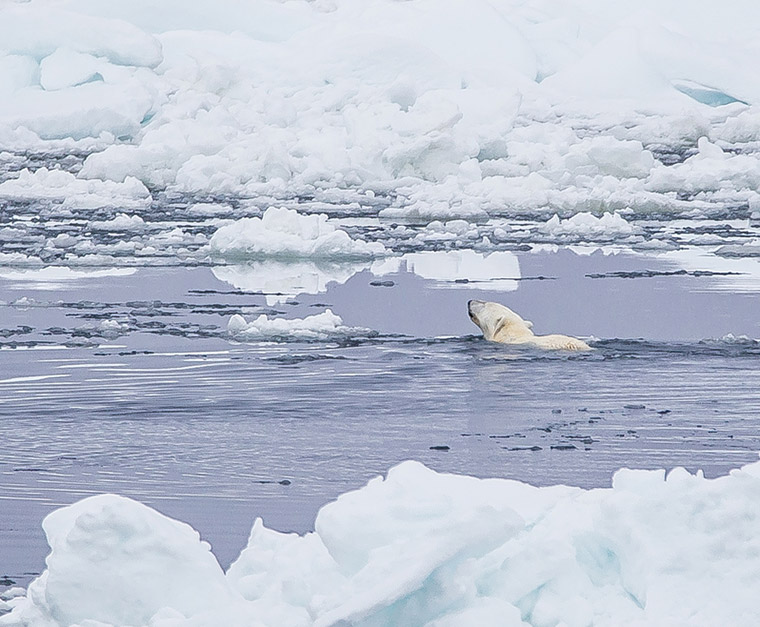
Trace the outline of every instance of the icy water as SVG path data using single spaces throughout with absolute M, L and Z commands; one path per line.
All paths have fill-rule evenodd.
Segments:
M 713 476 L 755 459 L 760 448 L 760 344 L 748 338 L 760 338 L 756 262 L 721 260 L 684 254 L 652 256 L 553 247 L 542 252 L 499 254 L 510 275 L 493 281 L 435 280 L 418 258 L 416 273 L 408 265 L 379 277 L 365 269 L 328 285 L 325 292 L 287 298 L 244 291 L 248 268 L 126 268 L 85 272 L 5 270 L 0 275 L 0 423 L 3 427 L 0 454 L 0 573 L 22 584 L 42 570 L 47 549 L 39 521 L 52 509 L 94 493 L 115 492 L 138 499 L 197 528 L 225 567 L 241 550 L 256 515 L 273 529 L 309 531 L 319 506 L 403 460 L 416 458 L 436 470 L 517 479 L 540 485 L 560 483 L 590 487 L 607 485 L 618 467 L 653 468 L 683 466 Z M 585 355 L 548 354 L 485 343 L 465 313 L 470 298 L 501 301 L 534 322 L 536 332 L 560 332 L 594 337 L 595 352 Z M 337 338 L 320 342 L 236 342 L 225 333 L 230 315 L 243 312 L 249 319 L 261 313 L 303 318 L 330 307 L 349 326 L 372 329 L 378 335 Z M 118 321 L 120 330 L 99 326 L 103 320 Z

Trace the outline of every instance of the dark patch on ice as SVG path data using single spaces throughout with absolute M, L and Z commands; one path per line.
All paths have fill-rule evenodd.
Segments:
M 376 281 L 371 281 L 370 280 L 369 285 L 375 287 L 391 287 L 395 286 L 395 282 L 390 280 L 378 280 Z
M 16 584 L 16 581 L 12 579 L 9 576 L 5 575 L 1 577 L 0 578 L 0 586 L 10 587 Z
M 647 407 L 643 404 L 627 404 L 623 405 L 624 409 L 633 410 L 642 410 L 646 408 Z
M 449 451 L 450 447 L 447 445 L 435 445 L 433 446 L 429 446 L 430 450 L 441 451 Z
M 577 450 L 576 446 L 572 444 L 558 444 L 556 445 L 551 445 L 550 449 L 557 450 Z
M 538 451 L 542 450 L 542 447 L 535 445 L 531 446 L 525 447 L 501 447 L 505 450 L 512 451 Z

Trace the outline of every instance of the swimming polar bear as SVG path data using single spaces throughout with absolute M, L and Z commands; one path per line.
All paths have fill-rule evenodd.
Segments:
M 532 323 L 523 319 L 517 314 L 505 306 L 497 303 L 477 300 L 469 300 L 468 305 L 468 311 L 471 319 L 481 329 L 486 340 L 496 342 L 508 344 L 523 344 L 544 349 L 557 350 L 588 351 L 593 349 L 583 341 L 572 337 L 558 334 L 544 335 L 535 335 L 531 329 Z

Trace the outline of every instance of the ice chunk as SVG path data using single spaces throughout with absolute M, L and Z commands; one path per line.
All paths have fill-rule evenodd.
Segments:
M 611 488 L 588 490 L 559 486 L 538 488 L 516 481 L 439 474 L 412 461 L 400 464 L 358 490 L 344 494 L 318 512 L 314 532 L 301 536 L 271 531 L 257 519 L 246 547 L 225 576 L 195 531 L 131 500 L 109 495 L 92 497 L 53 513 L 43 522 L 51 547 L 46 572 L 30 585 L 27 596 L 11 599 L 12 612 L 0 618 L 2 627 L 57 627 L 93 624 L 184 627 L 203 625 L 324 626 L 339 624 L 468 626 L 476 624 L 537 625 L 725 625 L 754 627 L 758 620 L 756 579 L 760 563 L 760 461 L 713 480 L 678 468 L 670 472 L 622 470 L 615 474 Z
M 53 512 L 45 518 L 43 525 L 51 550 L 47 560 L 47 572 L 28 587 L 28 598 L 35 606 L 28 609 L 29 624 L 67 625 L 93 621 L 114 625 L 146 625 L 159 609 L 169 607 L 186 616 L 197 614 L 214 604 L 231 604 L 239 597 L 227 582 L 207 543 L 201 541 L 197 532 L 188 525 L 172 520 L 137 502 L 115 495 L 99 495 Z
M 587 240 L 604 241 L 627 237 L 641 232 L 638 228 L 627 221 L 619 213 L 605 213 L 599 218 L 588 212 L 582 212 L 564 220 L 555 215 L 540 227 L 540 231 L 562 240 Z
M 65 48 L 58 48 L 57 50 L 43 59 L 40 64 L 40 83 L 44 90 L 55 90 L 78 85 L 83 83 L 102 78 L 98 70 L 103 64 L 92 55 L 78 52 Z
M 16 92 L 13 98 L 0 102 L 0 123 L 14 128 L 25 127 L 44 139 L 99 137 L 103 132 L 118 137 L 131 137 L 139 131 L 142 122 L 154 104 L 153 93 L 137 80 L 125 80 L 112 85 L 98 81 L 50 91 L 30 88 Z
M 682 107 L 693 101 L 675 90 L 670 83 L 649 60 L 641 47 L 639 34 L 635 29 L 623 27 L 608 34 L 579 60 L 544 80 L 541 84 L 546 93 L 557 101 L 593 102 L 605 108 L 621 106 L 620 101 L 626 102 L 625 106 L 651 106 L 668 102 L 677 103 Z
M 368 329 L 345 327 L 341 318 L 333 313 L 329 308 L 323 312 L 301 319 L 270 318 L 266 315 L 262 314 L 252 321 L 248 323 L 243 316 L 237 314 L 232 316 L 228 323 L 228 332 L 233 338 L 243 340 L 282 339 L 287 340 L 321 340 L 351 336 L 364 336 L 372 334 Z
M 146 187 L 138 180 L 130 177 L 121 183 L 96 180 L 84 180 L 62 170 L 53 170 L 43 167 L 33 171 L 26 169 L 22 170 L 17 177 L 0 183 L 0 198 L 33 199 L 42 199 L 54 201 L 63 201 L 63 205 L 83 206 L 88 208 L 118 206 L 147 207 L 150 203 L 151 197 Z
M 145 229 L 145 222 L 139 215 L 129 215 L 121 213 L 109 220 L 103 221 L 94 221 L 90 223 L 90 228 L 95 230 L 116 231 L 141 231 Z
M 260 218 L 243 218 L 220 228 L 213 235 L 209 243 L 213 255 L 230 259 L 291 259 L 352 260 L 369 259 L 386 254 L 386 248 L 380 243 L 352 239 L 346 232 L 336 227 L 324 214 L 306 215 L 284 208 L 269 207 Z
M 157 66 L 162 60 L 161 46 L 158 40 L 129 23 L 120 20 L 92 17 L 79 12 L 63 10 L 40 3 L 6 3 L 0 9 L 0 38 L 4 50 L 14 53 L 28 55 L 40 60 L 63 47 L 76 51 L 105 57 L 116 64 L 151 67 Z
M 695 194 L 701 192 L 709 192 L 722 190 L 728 188 L 736 190 L 757 190 L 760 186 L 760 161 L 753 155 L 725 153 L 721 147 L 711 142 L 705 136 L 698 139 L 698 152 L 681 163 L 668 167 L 658 167 L 653 170 L 647 184 L 648 189 L 660 192 L 674 192 Z
M 39 66 L 36 60 L 29 56 L 19 55 L 0 55 L 0 94 L 10 94 L 22 88 L 29 87 L 37 84 L 39 77 Z

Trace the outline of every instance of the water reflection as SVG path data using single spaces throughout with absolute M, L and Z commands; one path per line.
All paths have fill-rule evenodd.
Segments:
M 271 260 L 240 265 L 220 266 L 211 269 L 216 278 L 246 292 L 261 293 L 265 295 L 267 305 L 272 306 L 285 302 L 302 294 L 317 294 L 326 292 L 330 283 L 342 284 L 356 274 L 366 269 L 370 265 L 366 263 L 331 264 L 302 261 L 291 263 Z
M 327 292 L 330 284 L 342 285 L 355 275 L 368 269 L 376 277 L 383 277 L 404 271 L 426 279 L 432 280 L 444 287 L 464 287 L 472 283 L 488 282 L 488 289 L 499 291 L 516 291 L 521 276 L 518 258 L 513 252 L 480 253 L 470 250 L 457 251 L 427 252 L 413 253 L 366 263 L 318 263 L 306 261 L 286 262 L 269 260 L 238 265 L 217 266 L 211 269 L 215 277 L 243 291 L 264 294 L 268 306 L 280 304 L 304 294 L 314 295 Z

